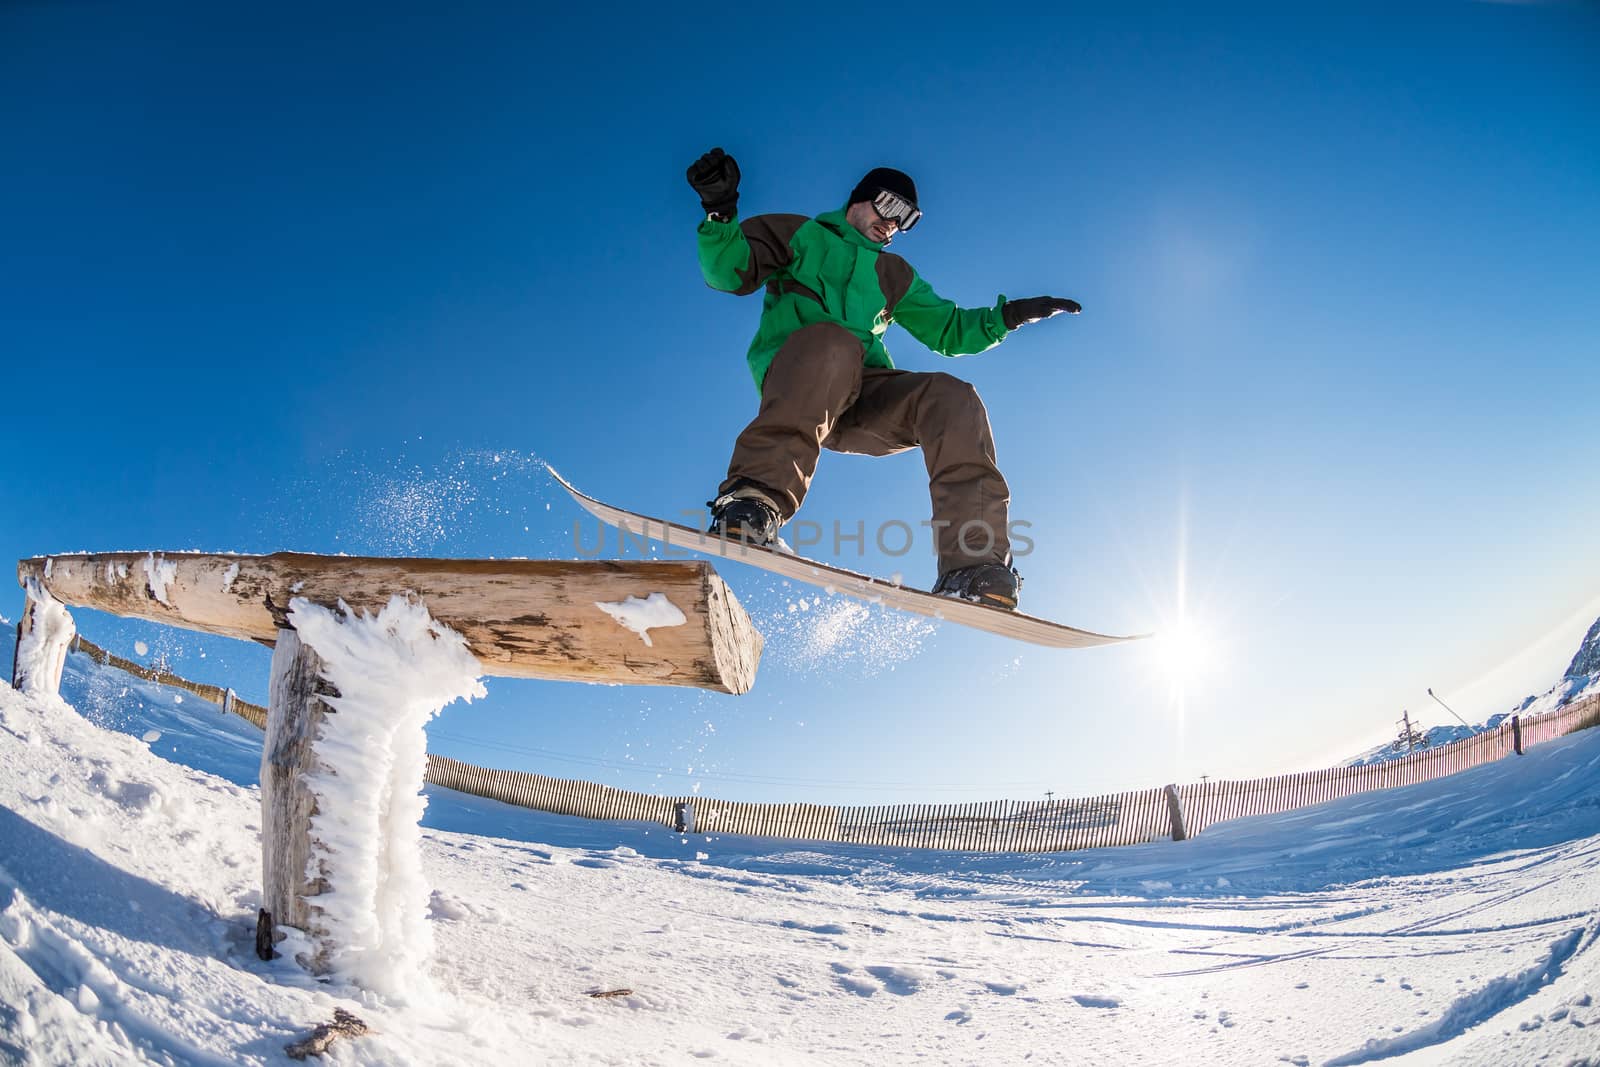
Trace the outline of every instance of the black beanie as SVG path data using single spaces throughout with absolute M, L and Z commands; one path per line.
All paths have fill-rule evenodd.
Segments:
M 909 201 L 914 207 L 917 203 L 916 187 L 910 176 L 899 170 L 879 167 L 874 169 L 862 178 L 851 193 L 847 205 L 871 200 L 881 191 L 889 191 Z

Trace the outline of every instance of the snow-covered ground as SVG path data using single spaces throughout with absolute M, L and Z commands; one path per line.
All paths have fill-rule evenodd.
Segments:
M 395 1000 L 310 978 L 286 957 L 264 964 L 252 952 L 260 878 L 258 794 L 253 785 L 260 733 L 206 705 L 71 657 L 63 690 L 73 704 L 0 690 L 0 1063 L 287 1063 L 282 1049 L 345 1006 L 377 1033 L 333 1046 L 326 1060 L 344 1064 L 694 1063 L 939 1064 L 1600 1064 L 1600 729 L 1532 749 L 1528 755 L 1432 783 L 1215 827 L 1193 841 L 1054 855 L 986 855 L 903 851 L 672 834 L 650 826 L 569 820 L 432 790 L 421 859 L 431 886 L 432 988 Z M 587 992 L 631 989 L 602 1000 Z

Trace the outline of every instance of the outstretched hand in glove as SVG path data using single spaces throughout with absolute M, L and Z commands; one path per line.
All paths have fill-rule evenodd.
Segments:
M 688 168 L 686 175 L 689 184 L 700 195 L 703 209 L 708 213 L 727 219 L 733 218 L 737 210 L 740 171 L 736 161 L 719 146 L 703 155 Z
M 1037 322 L 1061 313 L 1076 314 L 1081 313 L 1081 305 L 1070 299 L 1047 296 L 1042 296 L 1011 301 L 1007 301 L 1002 308 L 1003 320 L 1008 330 L 1013 330 L 1022 325 Z

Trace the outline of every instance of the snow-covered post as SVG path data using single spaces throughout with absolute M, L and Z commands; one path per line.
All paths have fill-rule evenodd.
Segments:
M 26 598 L 25 608 L 19 623 L 12 682 L 15 688 L 31 695 L 58 695 L 66 657 L 76 632 L 75 624 L 64 606 L 37 580 L 30 577 L 24 583 Z
M 341 602 L 335 612 L 300 598 L 292 599 L 287 619 L 294 628 L 280 630 L 274 656 L 262 770 L 264 906 L 274 925 L 297 927 L 312 939 L 301 958 L 315 973 L 333 973 L 381 994 L 401 998 L 419 988 L 432 943 L 427 914 L 429 891 L 420 869 L 420 821 L 426 801 L 421 793 L 426 767 L 425 723 L 455 698 L 482 696 L 481 668 L 461 635 L 434 620 L 422 603 L 395 595 L 377 615 L 352 612 Z

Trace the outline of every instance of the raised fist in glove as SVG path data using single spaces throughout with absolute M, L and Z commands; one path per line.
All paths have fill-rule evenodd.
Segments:
M 718 146 L 706 153 L 687 169 L 687 179 L 692 188 L 700 195 L 703 209 L 708 213 L 730 219 L 736 214 L 740 171 L 735 159 Z
M 1075 300 L 1048 296 L 1041 296 L 1013 301 L 1007 301 L 1002 308 L 1003 320 L 1008 330 L 1013 330 L 1022 325 L 1039 321 L 1061 313 L 1078 314 L 1082 308 Z

